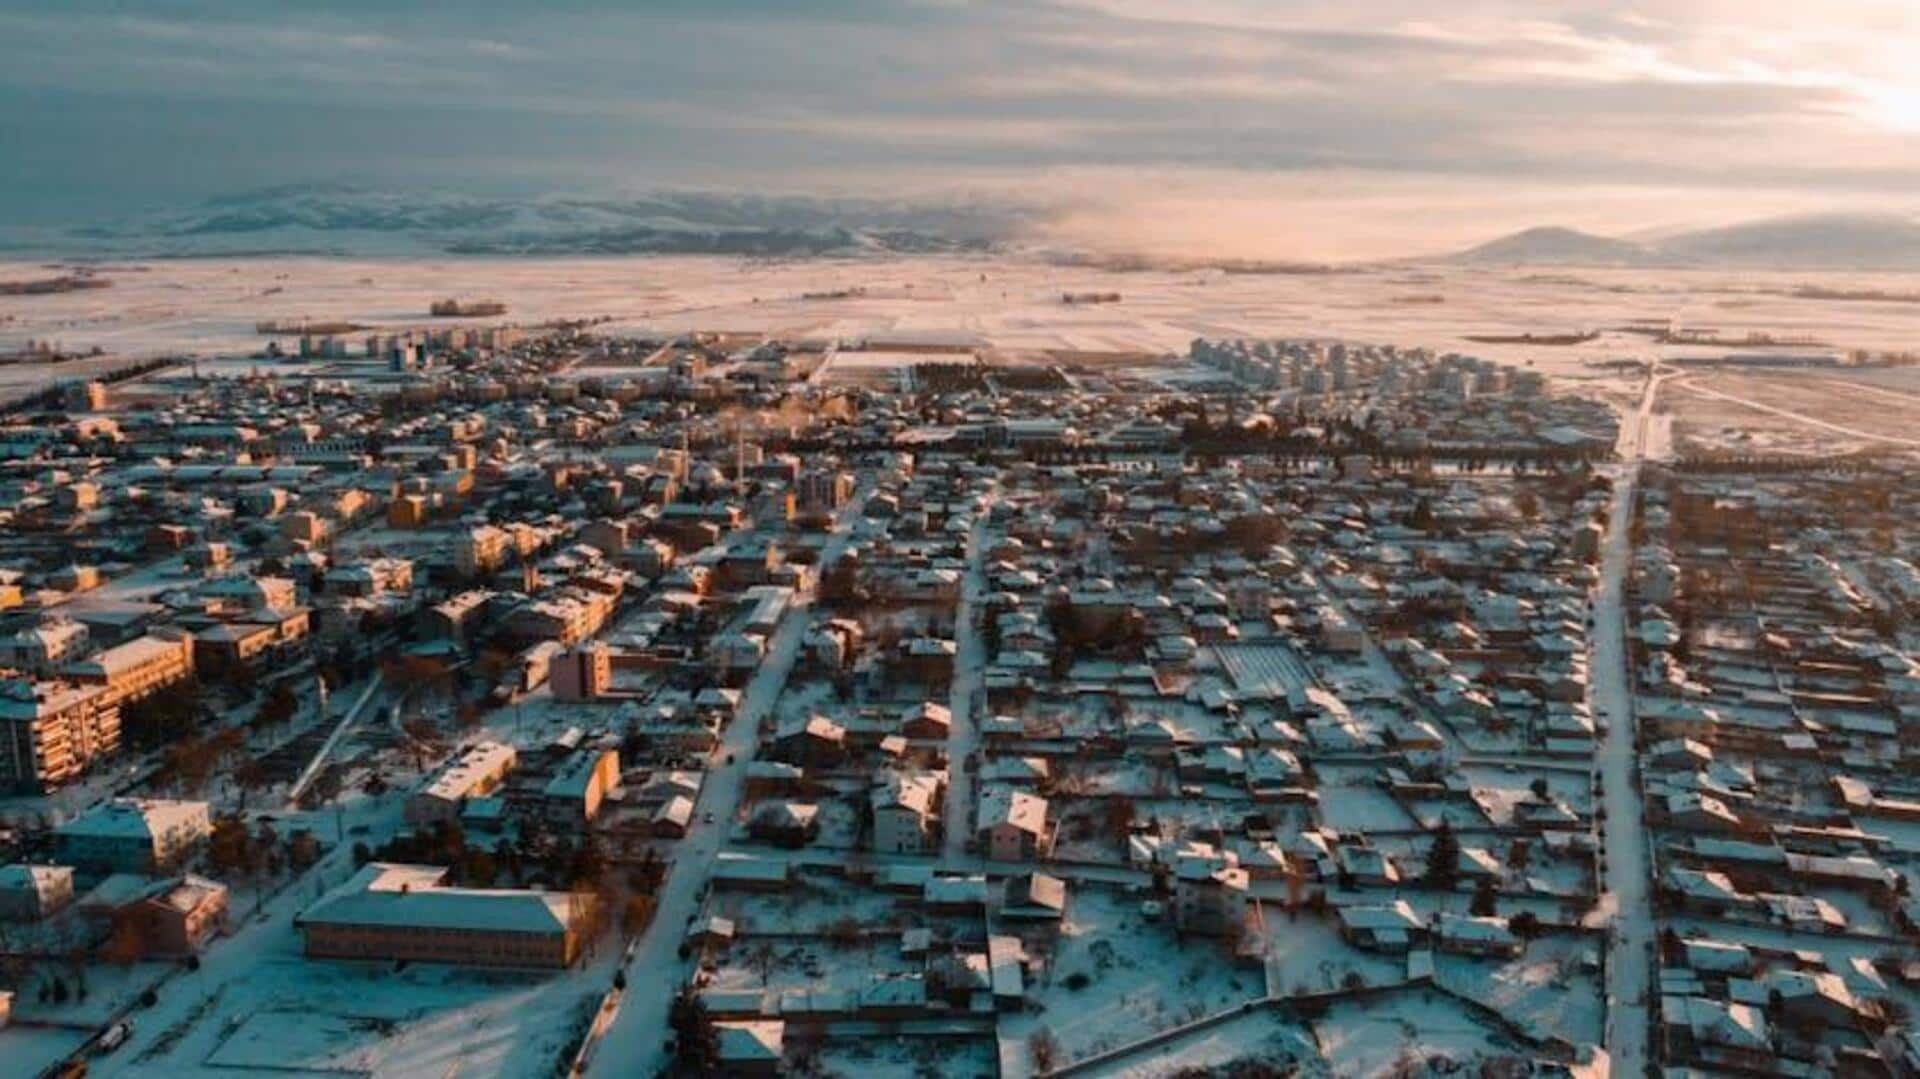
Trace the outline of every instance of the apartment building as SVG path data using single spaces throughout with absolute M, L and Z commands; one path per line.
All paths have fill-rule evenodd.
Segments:
M 100 686 L 106 689 L 107 704 L 118 705 L 144 698 L 168 686 L 189 678 L 194 670 L 194 642 L 190 636 L 183 634 L 176 637 L 143 636 L 100 652 L 86 659 L 71 663 L 65 669 L 66 676 L 81 686 Z
M 607 594 L 586 589 L 567 588 L 545 598 L 528 602 L 511 612 L 505 620 L 505 631 L 517 641 L 527 644 L 551 641 L 568 648 L 598 633 L 613 613 L 616 600 Z
M 505 564 L 510 551 L 514 549 L 513 536 L 503 528 L 482 525 L 468 530 L 455 538 L 454 557 L 456 570 L 464 577 L 476 577 L 493 572 Z
M 592 821 L 599 814 L 604 798 L 622 782 L 618 751 L 611 749 L 600 750 L 590 749 L 577 754 L 563 764 L 542 791 L 542 804 L 547 821 L 557 827 L 579 828 Z
M 311 632 L 311 610 L 303 607 L 258 609 L 245 620 L 222 623 L 197 632 L 193 640 L 195 665 L 216 676 L 252 667 L 275 655 L 283 655 L 303 646 Z
M 93 760 L 117 750 L 120 740 L 119 710 L 105 686 L 77 685 L 68 681 L 0 680 L 0 788 L 37 792 L 51 791 L 81 775 Z
M 84 623 L 65 618 L 51 618 L 31 627 L 20 630 L 0 640 L 0 665 L 17 668 L 39 675 L 50 675 L 62 664 L 84 653 L 90 643 L 90 632 Z
M 611 683 L 611 651 L 603 644 L 591 643 L 562 653 L 553 660 L 550 676 L 553 694 L 560 701 L 575 702 L 594 700 L 605 694 Z

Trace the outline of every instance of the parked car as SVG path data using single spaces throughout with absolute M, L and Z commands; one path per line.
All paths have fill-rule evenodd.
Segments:
M 133 1023 L 130 1019 L 117 1022 L 107 1029 L 101 1036 L 97 1044 L 99 1051 L 103 1054 L 110 1053 L 117 1049 L 129 1039 L 133 1030 Z

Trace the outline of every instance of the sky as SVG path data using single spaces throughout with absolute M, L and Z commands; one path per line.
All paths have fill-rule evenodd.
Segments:
M 1036 229 L 1064 241 L 1159 253 L 1366 256 L 1445 248 L 1540 223 L 1626 234 L 1813 210 L 1920 210 L 1920 14 L 1916 0 L 1540 0 L 818 0 L 565 0 L 397 5 L 369 0 L 0 3 L 0 225 L 68 224 L 179 206 L 249 188 L 313 181 L 482 195 L 599 194 L 663 187 L 1016 201 L 1045 208 Z

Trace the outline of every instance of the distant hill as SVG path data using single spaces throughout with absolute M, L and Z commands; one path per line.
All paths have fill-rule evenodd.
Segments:
M 1634 242 L 1600 236 L 1564 227 L 1544 226 L 1531 228 L 1490 241 L 1452 256 L 1449 261 L 1468 264 L 1507 265 L 1640 265 L 1651 261 L 1652 255 L 1646 248 Z
M 1823 214 L 1780 218 L 1684 233 L 1661 240 L 1657 250 L 1668 260 L 1719 266 L 1845 270 L 1920 270 L 1920 222 L 1896 215 L 1856 214 Z
M 1449 256 L 1445 261 L 1467 265 L 1556 265 L 1889 271 L 1920 271 L 1920 222 L 1894 214 L 1819 214 L 1768 219 L 1722 227 L 1686 231 L 1643 242 L 1600 236 L 1562 227 L 1538 227 L 1514 233 Z

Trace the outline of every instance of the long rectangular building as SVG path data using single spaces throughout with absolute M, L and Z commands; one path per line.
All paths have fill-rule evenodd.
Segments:
M 474 889 L 445 886 L 448 871 L 443 867 L 376 862 L 366 865 L 354 877 L 326 895 L 295 920 L 304 937 L 306 954 L 313 958 L 396 960 L 502 967 L 566 969 L 578 959 L 594 920 L 595 897 L 585 894 L 507 889 Z
M 110 704 L 122 704 L 138 700 L 192 676 L 194 656 L 193 639 L 189 636 L 165 637 L 149 634 L 101 651 L 86 659 L 69 664 L 64 673 L 78 684 L 106 687 Z

